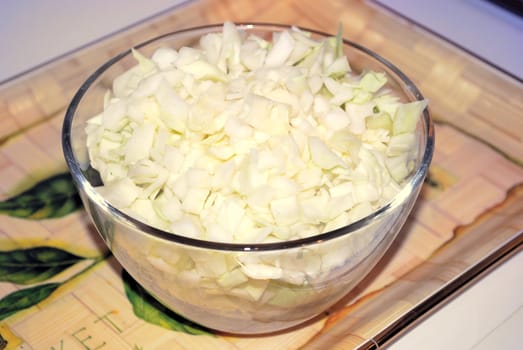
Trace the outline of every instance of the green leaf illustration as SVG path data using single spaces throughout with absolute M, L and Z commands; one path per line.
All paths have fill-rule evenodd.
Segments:
M 75 255 L 61 249 L 52 247 L 35 247 L 31 248 L 0 252 L 0 281 L 6 281 L 19 284 L 32 284 L 44 281 L 63 271 L 73 265 L 87 258 Z
M 0 213 L 15 217 L 25 218 L 38 220 L 41 219 L 62 217 L 78 209 L 82 206 L 79 196 L 69 173 L 62 173 L 46 179 L 36 184 L 23 192 L 8 199 L 0 202 Z
M 211 335 L 209 331 L 198 325 L 193 323 L 168 309 L 159 302 L 142 287 L 124 270 L 122 273 L 122 277 L 126 294 L 128 299 L 132 305 L 135 315 L 145 321 L 165 328 L 171 330 L 182 332 L 195 335 Z
M 60 286 L 60 283 L 48 283 L 16 291 L 6 296 L 0 300 L 0 321 L 17 312 L 35 305 L 46 298 Z

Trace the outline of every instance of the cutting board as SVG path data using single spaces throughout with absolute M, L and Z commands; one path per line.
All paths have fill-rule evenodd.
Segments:
M 73 53 L 0 87 L 0 336 L 0 349 L 130 349 L 134 350 L 179 349 L 364 349 L 377 348 L 399 334 L 480 273 L 519 248 L 523 240 L 523 84 L 505 75 L 438 37 L 370 2 L 353 0 L 321 2 L 310 0 L 284 0 L 276 2 L 217 0 L 192 0 L 184 5 Z M 310 322 L 285 332 L 263 336 L 234 336 L 203 329 L 154 304 L 110 254 L 86 216 L 67 173 L 61 150 L 60 135 L 65 109 L 81 83 L 104 61 L 135 44 L 158 35 L 193 26 L 226 21 L 239 22 L 270 22 L 296 25 L 335 34 L 339 23 L 343 24 L 344 37 L 368 47 L 394 63 L 411 78 L 427 98 L 436 124 L 436 148 L 429 175 L 418 201 L 404 228 L 387 254 L 369 276 L 338 305 Z M 8 264 L 14 261 L 25 261 L 23 271 Z M 140 290 L 140 298 L 131 297 L 130 290 Z M 139 308 L 155 311 L 144 314 Z

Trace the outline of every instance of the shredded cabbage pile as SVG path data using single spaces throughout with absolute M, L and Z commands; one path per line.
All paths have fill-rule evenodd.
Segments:
M 294 27 L 274 33 L 268 38 L 247 34 L 231 23 L 225 23 L 222 31 L 201 36 L 198 47 L 160 48 L 149 59 L 133 50 L 138 64 L 114 80 L 112 90 L 107 94 L 103 112 L 89 120 L 86 130 L 90 165 L 99 172 L 104 185 L 97 189 L 109 202 L 130 215 L 161 229 L 194 238 L 218 242 L 251 243 L 279 242 L 306 237 L 339 228 L 369 214 L 392 199 L 413 169 L 412 153 L 416 151 L 416 123 L 427 101 L 403 103 L 385 87 L 387 80 L 385 73 L 370 71 L 353 74 L 339 38 L 314 39 L 311 34 Z

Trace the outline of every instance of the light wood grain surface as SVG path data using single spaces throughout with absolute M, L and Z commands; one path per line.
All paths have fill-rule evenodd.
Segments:
M 30 220 L 4 215 L 0 216 L 0 246 L 2 251 L 43 245 L 57 247 L 90 259 L 96 263 L 84 272 L 84 265 L 66 271 L 54 279 L 66 282 L 41 303 L 18 312 L 0 321 L 0 335 L 9 340 L 8 349 L 335 349 L 371 348 L 376 338 L 415 307 L 497 249 L 516 239 L 523 226 L 523 85 L 482 62 L 368 1 L 344 0 L 321 1 L 305 0 L 283 0 L 276 2 L 233 0 L 194 0 L 168 13 L 113 36 L 0 87 L 0 201 L 14 196 L 38 181 L 65 170 L 60 143 L 60 132 L 65 108 L 80 85 L 95 68 L 115 54 L 151 37 L 184 28 L 223 21 L 284 23 L 306 27 L 334 34 L 342 22 L 345 37 L 375 51 L 395 64 L 411 78 L 429 100 L 436 127 L 436 149 L 429 180 L 407 224 L 389 253 L 368 278 L 344 299 L 344 303 L 313 322 L 291 331 L 265 337 L 197 336 L 165 329 L 143 321 L 134 315 L 125 295 L 120 274 L 121 267 L 111 258 L 103 258 L 106 250 L 81 210 L 61 218 L 42 220 Z M 0 299 L 28 287 L 16 283 L 0 282 Z

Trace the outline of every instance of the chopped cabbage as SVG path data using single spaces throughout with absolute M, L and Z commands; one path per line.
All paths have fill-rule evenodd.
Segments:
M 162 227 L 178 228 L 175 232 L 200 238 L 215 237 L 222 241 L 234 242 L 237 237 L 260 237 L 259 232 L 271 231 L 263 235 L 267 241 L 301 238 L 303 227 L 293 226 L 297 222 L 318 227 L 313 232 L 334 228 L 336 223 L 347 224 L 339 215 L 363 204 L 374 210 L 389 201 L 410 171 L 408 154 L 416 146 L 415 127 L 427 101 L 403 104 L 383 87 L 387 81 L 385 73 L 368 71 L 360 75 L 352 73 L 347 57 L 340 51 L 341 37 L 314 40 L 309 34 L 295 27 L 274 34 L 272 44 L 254 35 L 245 36 L 234 24 L 227 22 L 221 32 L 202 36 L 199 47 L 159 48 L 150 59 L 133 50 L 138 65 L 115 79 L 112 93 L 102 114 L 89 121 L 87 129 L 90 161 L 102 176 L 104 194 L 132 212 L 144 205 L 133 206 L 133 200 L 149 199 L 158 210 L 149 212 L 145 217 L 159 216 L 149 222 L 163 223 Z M 239 233 L 240 224 L 214 224 L 214 219 L 232 210 L 233 214 L 253 218 L 249 234 Z M 344 204 L 340 205 L 338 187 L 346 189 Z M 125 191 L 122 186 L 129 183 L 129 191 L 119 199 L 117 194 Z M 380 161 L 368 161 L 377 154 Z M 324 204 L 332 210 L 319 210 Z M 154 163 L 146 168 L 144 162 Z M 301 195 L 316 192 L 315 196 Z M 373 152 L 360 152 L 369 148 Z
M 234 243 L 266 243 L 297 239 L 339 228 L 367 215 L 389 202 L 399 191 L 412 170 L 412 153 L 416 148 L 416 124 L 427 102 L 421 101 L 404 104 L 386 88 L 387 78 L 384 73 L 368 71 L 360 75 L 353 73 L 348 58 L 343 54 L 341 36 L 318 41 L 308 33 L 294 27 L 274 34 L 272 43 L 252 34 L 246 35 L 231 23 L 226 23 L 221 33 L 207 34 L 201 38 L 197 47 L 159 48 L 150 59 L 133 50 L 138 64 L 115 79 L 103 113 L 92 118 L 86 128 L 90 164 L 100 172 L 103 184 L 98 190 L 110 202 L 122 210 L 162 229 L 197 239 Z M 191 283 L 205 277 L 210 285 L 253 300 L 259 300 L 266 290 L 270 304 L 281 305 L 292 303 L 293 289 L 277 292 L 270 298 L 271 285 L 266 281 L 278 280 L 289 285 L 313 284 L 316 277 L 334 271 L 350 257 L 351 252 L 360 250 L 374 237 L 360 238 L 360 247 L 318 250 L 313 260 L 288 259 L 277 255 L 265 260 L 234 258 L 234 264 L 220 260 L 210 261 L 195 256 L 180 258 L 172 262 L 159 251 L 149 261 L 163 271 L 177 271 Z

